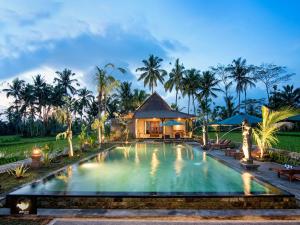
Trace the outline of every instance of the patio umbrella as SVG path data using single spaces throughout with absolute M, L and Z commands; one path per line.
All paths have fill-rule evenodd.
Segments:
M 261 122 L 262 120 L 261 118 L 257 117 L 247 114 L 239 114 L 235 115 L 226 119 L 213 123 L 208 124 L 211 125 L 238 125 L 242 124 L 242 123 L 245 119 L 247 120 L 249 124 L 255 124 Z
M 289 121 L 292 121 L 299 122 L 300 120 L 300 114 L 295 116 L 289 117 L 285 120 Z
M 162 126 L 170 126 L 179 125 L 183 125 L 183 123 L 173 120 L 168 120 L 170 121 L 167 121 L 163 123 L 162 122 Z

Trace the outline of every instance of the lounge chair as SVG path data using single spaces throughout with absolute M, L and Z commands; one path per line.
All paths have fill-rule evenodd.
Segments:
M 212 148 L 210 149 L 219 149 L 221 145 L 225 143 L 227 141 L 225 138 L 224 140 L 220 140 L 219 143 L 211 143 L 210 147 Z
M 231 140 L 224 140 L 226 141 L 221 144 L 220 145 L 220 149 L 224 149 L 229 148 L 230 144 L 231 144 Z
M 300 174 L 294 174 L 292 179 L 299 180 L 300 182 Z
M 274 171 L 277 172 L 278 177 L 281 177 L 281 175 L 284 175 L 288 177 L 290 182 L 294 179 L 295 179 L 295 174 L 297 178 L 299 174 L 300 176 L 300 167 L 295 167 L 291 169 L 288 169 L 284 167 L 280 167 L 278 168 L 270 168 Z

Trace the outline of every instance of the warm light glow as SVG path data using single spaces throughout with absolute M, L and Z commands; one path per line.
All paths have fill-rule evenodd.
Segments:
M 250 173 L 246 172 L 245 171 L 242 175 L 243 182 L 244 188 L 244 194 L 246 195 L 250 195 L 251 193 L 251 177 L 252 177 Z
M 156 154 L 157 150 L 156 148 L 156 152 L 155 150 L 152 154 L 151 166 L 151 170 L 150 173 L 153 178 L 155 175 L 160 162 L 159 161 Z
M 181 119 L 182 118 L 178 118 L 179 122 Z
M 182 151 L 181 153 L 182 149 L 181 148 L 177 148 L 176 151 L 176 159 L 175 164 L 174 168 L 175 166 L 175 171 L 177 176 L 180 175 L 181 171 L 183 167 Z
M 207 161 L 206 156 L 206 152 L 203 152 L 203 162 L 206 162 Z

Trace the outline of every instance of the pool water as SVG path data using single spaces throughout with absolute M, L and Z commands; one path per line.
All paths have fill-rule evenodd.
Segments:
M 12 193 L 15 194 L 48 195 L 55 194 L 70 195 L 74 194 L 86 195 L 97 194 L 101 195 L 107 193 L 114 194 L 127 193 L 174 195 L 226 195 L 237 194 L 246 195 L 261 194 L 265 195 L 272 194 L 278 194 L 279 190 L 252 179 L 249 173 L 240 173 L 211 157 L 199 147 L 186 144 L 148 143 L 137 143 L 117 147 L 111 150 L 100 153 L 95 157 L 83 162 L 68 167 L 64 170 L 48 178 L 24 187 Z

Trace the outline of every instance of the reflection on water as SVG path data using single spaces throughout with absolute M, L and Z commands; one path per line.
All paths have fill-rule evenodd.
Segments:
M 203 159 L 203 162 L 206 162 L 207 161 L 206 157 L 206 153 L 207 152 L 203 151 L 203 157 L 202 155 Z
M 177 176 L 180 175 L 183 165 L 182 153 L 182 149 L 179 147 L 177 147 L 176 152 L 176 158 L 174 168 L 175 166 L 175 171 Z
M 251 193 L 251 174 L 247 172 L 244 172 L 242 175 L 243 184 L 244 190 L 244 194 L 246 195 L 250 195 Z
M 30 186 L 29 193 L 34 192 L 39 193 L 40 190 L 66 192 L 70 191 L 89 192 L 89 191 L 96 192 L 198 192 L 231 193 L 238 192 L 247 195 L 255 193 L 273 193 L 270 189 L 262 185 L 251 179 L 251 175 L 248 173 L 241 174 L 212 158 L 204 152 L 189 145 L 167 144 L 152 144 L 138 143 L 134 146 L 124 146 L 108 151 L 100 153 L 90 160 L 69 167 L 52 178 L 43 181 Z
M 152 154 L 151 165 L 151 172 L 150 170 L 151 177 L 155 177 L 156 173 L 158 167 L 160 162 L 157 157 L 157 149 L 155 149 Z
M 139 155 L 138 150 L 136 145 L 135 148 L 135 163 L 138 164 L 140 163 Z

